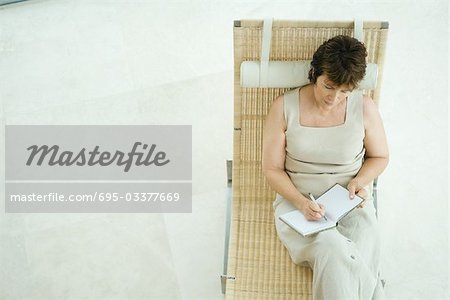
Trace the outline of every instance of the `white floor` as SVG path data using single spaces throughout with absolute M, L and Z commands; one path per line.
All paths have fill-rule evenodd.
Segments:
M 380 179 L 379 204 L 379 222 L 383 237 L 382 275 L 387 279 L 386 292 L 389 299 L 448 299 L 448 98 L 448 5 L 446 1 L 354 1 L 350 0 L 320 1 L 192 1 L 58 0 L 36 0 L 0 7 L 0 88 L 2 124 L 189 124 L 193 126 L 193 206 L 191 214 L 0 214 L 0 299 L 222 299 L 219 277 L 222 271 L 224 238 L 226 187 L 225 161 L 232 158 L 233 106 L 233 68 L 232 33 L 233 19 L 259 19 L 269 16 L 279 19 L 349 20 L 357 16 L 366 20 L 388 20 L 390 28 L 380 109 L 383 116 L 391 150 L 391 163 Z

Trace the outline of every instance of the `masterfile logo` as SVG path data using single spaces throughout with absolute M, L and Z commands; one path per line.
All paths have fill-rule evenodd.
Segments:
M 166 159 L 166 154 L 164 151 L 160 151 L 153 155 L 155 151 L 156 145 L 152 144 L 149 148 L 147 144 L 146 145 L 136 141 L 131 151 L 127 153 L 116 150 L 114 154 L 108 151 L 100 152 L 99 150 L 100 146 L 96 145 L 92 151 L 87 151 L 86 148 L 82 148 L 77 154 L 71 151 L 60 151 L 60 147 L 56 145 L 50 147 L 47 145 L 38 146 L 34 144 L 26 149 L 31 152 L 26 164 L 28 166 L 32 165 L 36 157 L 36 165 L 41 166 L 46 159 L 49 166 L 57 165 L 64 166 L 70 166 L 75 164 L 78 166 L 82 166 L 86 165 L 91 166 L 98 164 L 102 166 L 107 166 L 115 163 L 119 166 L 124 166 L 124 172 L 128 172 L 133 163 L 134 157 L 136 157 L 135 165 L 138 166 L 142 165 L 149 166 L 153 164 L 156 166 L 162 166 L 170 162 L 170 160 Z M 150 149 L 145 152 L 139 152 L 138 148 L 141 144 L 143 150 Z
M 108 126 L 67 125 L 55 126 L 7 125 L 5 132 L 6 175 L 5 204 L 5 212 L 190 212 L 192 194 L 192 127 L 183 125 L 150 125 Z
M 93 126 L 83 125 L 65 125 L 57 126 L 43 125 L 39 126 L 23 125 L 7 125 L 5 134 L 6 138 L 6 180 L 163 180 L 192 180 L 192 127 L 185 125 L 140 125 L 114 126 L 97 125 Z

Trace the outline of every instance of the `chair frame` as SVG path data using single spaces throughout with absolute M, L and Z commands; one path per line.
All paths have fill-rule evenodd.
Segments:
M 227 171 L 227 200 L 225 232 L 223 273 L 220 275 L 221 281 L 222 294 L 227 291 L 227 281 L 232 279 L 233 283 L 231 290 L 233 292 L 231 297 L 235 298 L 234 283 L 236 279 L 235 274 L 229 274 L 230 266 L 229 256 L 231 247 L 230 243 L 232 224 L 236 216 L 234 216 L 235 202 L 235 197 L 242 198 L 242 192 L 239 188 L 240 176 L 242 175 L 240 172 L 242 167 L 238 150 L 241 145 L 241 136 L 244 130 L 240 131 L 243 125 L 241 118 L 241 88 L 239 84 L 240 73 L 239 69 L 240 63 L 244 60 L 251 60 L 258 59 L 259 53 L 258 46 L 253 45 L 253 48 L 244 53 L 243 51 L 238 49 L 242 41 L 240 36 L 244 30 L 262 30 L 262 20 L 239 20 L 234 22 L 235 63 L 234 67 L 235 71 L 234 112 L 234 148 L 233 161 L 230 160 L 226 161 Z M 364 29 L 370 35 L 365 39 L 372 43 L 372 34 L 376 35 L 378 45 L 374 55 L 373 51 L 368 58 L 369 62 L 374 62 L 379 65 L 378 82 L 376 89 L 362 92 L 371 96 L 375 103 L 378 104 L 383 69 L 385 45 L 387 37 L 388 22 L 364 22 Z M 314 28 L 318 27 L 322 28 L 339 28 L 347 32 L 352 32 L 353 22 L 343 21 L 334 22 L 312 21 L 277 21 L 273 23 L 273 27 L 291 27 L 296 28 L 301 27 Z M 375 207 L 377 208 L 378 177 L 373 181 L 373 187 L 372 194 Z M 293 60 L 308 59 L 310 58 L 286 57 L 286 60 Z M 258 35 L 252 36 L 254 42 L 258 45 Z M 282 89 L 275 92 L 279 94 L 284 92 Z M 275 60 L 280 59 L 275 56 Z M 384 286 L 385 281 L 382 280 Z

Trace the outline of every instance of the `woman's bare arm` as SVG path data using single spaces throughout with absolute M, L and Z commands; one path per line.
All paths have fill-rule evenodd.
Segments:
M 378 110 L 375 104 L 371 98 L 365 95 L 364 100 L 364 122 L 365 132 L 364 145 L 366 150 L 366 154 L 364 162 L 356 177 L 348 185 L 351 197 L 360 190 L 369 184 L 384 171 L 389 161 L 389 154 L 386 136 L 382 120 Z

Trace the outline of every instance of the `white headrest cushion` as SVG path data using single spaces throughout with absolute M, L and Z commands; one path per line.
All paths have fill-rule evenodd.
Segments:
M 260 61 L 243 61 L 240 67 L 240 75 L 241 73 L 240 83 L 242 87 L 282 88 L 292 88 L 302 86 L 309 83 L 308 74 L 310 67 L 310 60 L 306 60 L 302 61 L 269 61 L 267 79 L 266 84 L 262 85 L 260 82 Z M 378 71 L 377 64 L 369 63 L 366 67 L 366 74 L 362 81 L 358 84 L 358 89 L 374 89 L 376 86 Z

